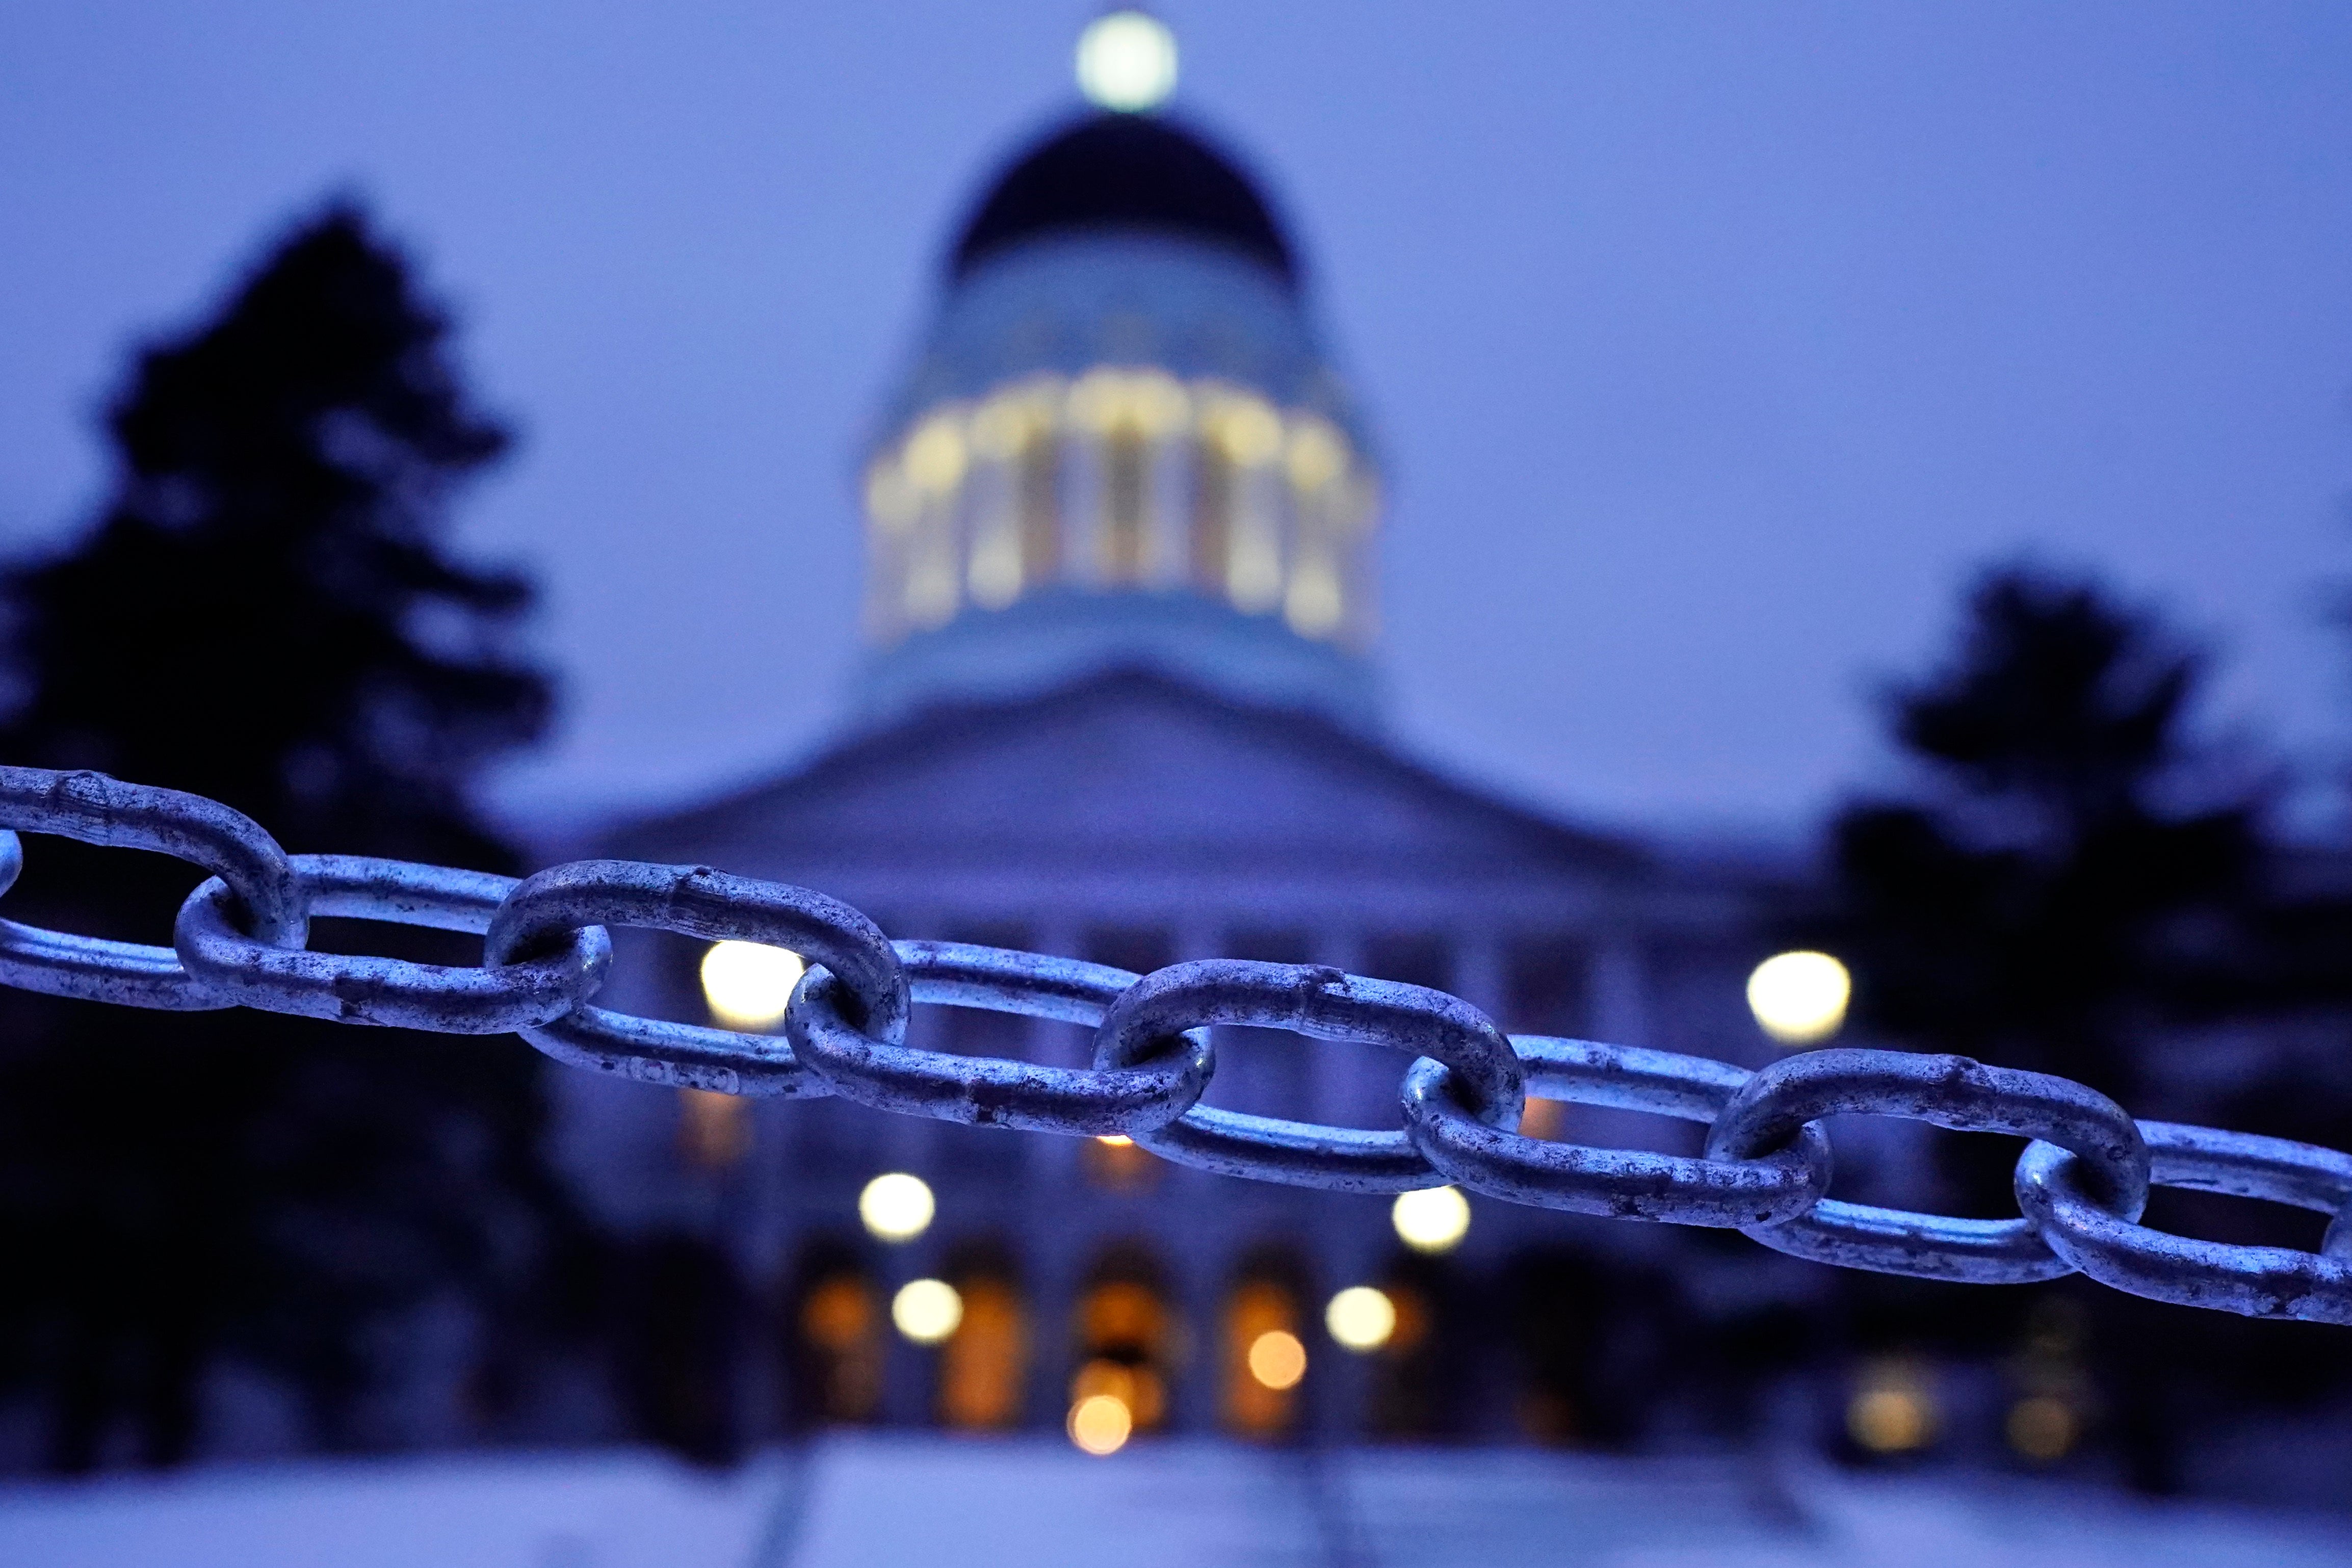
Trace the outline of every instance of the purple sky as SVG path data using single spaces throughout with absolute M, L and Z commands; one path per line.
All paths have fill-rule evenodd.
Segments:
M 2352 561 L 2352 6 L 2315 5 L 1426 5 L 1170 2 L 1185 59 L 1179 102 L 1255 160 L 1310 255 L 1319 311 L 1381 427 L 1391 472 L 1385 652 L 1404 739 L 1447 766 L 1576 814 L 1641 824 L 1792 825 L 1883 768 L 1866 693 L 1943 645 L 1964 573 L 2017 549 L 2101 569 L 2221 647 L 2220 721 L 2252 726 L 2316 771 L 2344 752 L 2352 685 L 2317 602 Z M 189 320 L 288 217 L 338 186 L 362 191 L 463 313 L 465 355 L 487 398 L 522 427 L 521 455 L 467 507 L 463 540 L 534 567 L 549 589 L 540 641 L 567 677 L 565 731 L 504 793 L 535 814 L 675 799 L 797 755 L 821 739 L 856 652 L 855 454 L 924 313 L 946 232 L 1008 143 L 1075 103 L 1067 61 L 1085 4 L 520 5 L 463 0 L 188 6 L 15 0 L 0 22 L 0 543 L 31 541 L 82 517 L 103 481 L 91 416 L 137 336 Z

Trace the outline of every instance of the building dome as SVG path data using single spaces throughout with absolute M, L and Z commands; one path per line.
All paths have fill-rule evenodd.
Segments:
M 1014 700 L 1118 667 L 1146 667 L 1259 705 L 1308 709 L 1359 725 L 1373 720 L 1374 542 L 1380 488 L 1364 428 L 1305 310 L 1296 255 L 1253 183 L 1200 136 L 1150 114 L 1093 114 L 1048 134 L 1014 160 L 974 205 L 951 250 L 939 310 L 868 452 L 862 482 L 868 555 L 861 709 L 870 723 L 940 703 Z
M 1005 170 L 970 216 L 951 253 L 950 276 L 961 279 L 994 254 L 1040 236 L 1118 232 L 1170 235 L 1218 244 L 1263 264 L 1294 285 L 1297 269 L 1294 254 L 1259 192 L 1227 157 L 1196 134 L 1157 116 L 1105 112 L 1079 120 L 1035 143 Z

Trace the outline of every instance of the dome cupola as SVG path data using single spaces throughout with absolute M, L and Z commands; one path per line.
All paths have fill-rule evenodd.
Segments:
M 1048 133 L 1011 162 L 974 206 L 948 256 L 940 306 L 863 472 L 868 559 L 864 707 L 873 720 L 940 701 L 1015 698 L 1116 666 L 1150 666 L 1254 701 L 1317 710 L 1360 724 L 1372 718 L 1373 544 L 1380 489 L 1359 417 L 1327 361 L 1303 305 L 1297 253 L 1255 183 L 1205 137 L 1155 112 L 1091 112 Z
M 1218 245 L 1265 265 L 1287 285 L 1296 285 L 1297 268 L 1291 249 L 1259 193 L 1226 156 L 1198 136 L 1158 115 L 1103 112 L 1083 118 L 1040 141 L 1000 176 L 966 223 L 951 254 L 950 277 L 960 281 L 992 256 L 1043 236 L 1118 233 L 1156 235 Z

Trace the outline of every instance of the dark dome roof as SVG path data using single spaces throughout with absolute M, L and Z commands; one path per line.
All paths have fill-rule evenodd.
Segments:
M 993 254 L 1032 237 L 1056 233 L 1128 229 L 1187 235 L 1232 247 L 1272 268 L 1287 283 L 1297 280 L 1295 258 L 1261 195 L 1227 158 L 1198 137 L 1156 116 L 1105 112 L 1079 121 L 1031 147 L 997 180 L 962 230 L 951 255 L 950 275 L 960 279 Z

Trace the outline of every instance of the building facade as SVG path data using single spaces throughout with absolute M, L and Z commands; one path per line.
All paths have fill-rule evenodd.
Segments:
M 1760 1063 L 1772 1054 L 1740 1000 L 1785 882 L 1530 813 L 1403 755 L 1381 732 L 1376 567 L 1381 491 L 1376 444 L 1323 349 L 1293 247 L 1254 183 L 1201 133 L 1157 113 L 1098 112 L 1056 130 L 1016 158 L 975 206 L 951 252 L 933 326 L 864 464 L 868 659 L 835 743 L 786 777 L 616 832 L 607 851 L 811 886 L 864 909 L 890 934 L 1045 950 L 1139 972 L 1214 955 L 1319 964 L 1455 992 L 1516 1032 L 1590 1037 Z M 706 1261 L 655 1291 L 680 1324 L 705 1321 L 692 1277 L 734 1292 L 725 1344 L 647 1373 L 644 1422 L 691 1444 L 696 1421 L 747 1437 L 818 1421 L 1051 1429 L 1090 1396 L 1115 1397 L 1135 1428 L 1243 1435 L 1610 1437 L 1633 1421 L 1735 1419 L 1741 1380 L 1709 1356 L 1819 1289 L 1813 1270 L 1733 1237 L 1693 1251 L 1685 1237 L 1475 1200 L 1459 1245 L 1429 1254 L 1401 1243 L 1388 1200 L 1251 1184 L 1166 1163 L 1138 1147 L 896 1118 L 837 1100 L 737 1101 L 561 1074 L 562 1151 L 591 1206 L 620 1231 Z M 1298 1120 L 1392 1128 L 1402 1060 L 1276 1031 L 1222 1029 L 1209 1104 Z M 611 1005 L 698 1022 L 712 1016 L 700 943 L 625 932 Z M 1089 1053 L 1082 1028 L 920 1007 L 911 1038 L 936 1048 L 1076 1065 Z M 1634 1114 L 1531 1102 L 1528 1125 L 1543 1135 L 1696 1152 L 1701 1129 Z M 860 1190 L 885 1172 L 919 1175 L 937 1199 L 934 1221 L 911 1241 L 881 1242 L 860 1226 Z M 893 1331 L 889 1303 L 914 1279 L 953 1286 L 961 1321 L 934 1347 Z M 1394 1326 L 1360 1354 L 1326 1332 L 1326 1303 L 1356 1285 L 1382 1292 Z M 1305 1371 L 1254 1364 L 1272 1334 L 1305 1351 Z

